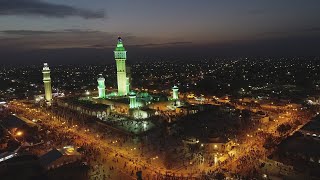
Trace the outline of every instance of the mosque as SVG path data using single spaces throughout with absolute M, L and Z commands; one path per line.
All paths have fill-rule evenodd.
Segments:
M 179 88 L 175 84 L 172 88 L 172 96 L 162 97 L 158 95 L 145 92 L 136 92 L 132 90 L 131 83 L 132 80 L 130 67 L 126 65 L 127 56 L 127 52 L 122 41 L 121 37 L 118 37 L 116 47 L 114 51 L 114 57 L 116 62 L 117 78 L 117 91 L 107 92 L 105 83 L 105 79 L 102 74 L 98 74 L 97 83 L 97 96 L 87 96 L 79 98 L 80 101 L 86 101 L 92 103 L 96 108 L 99 104 L 102 108 L 106 108 L 105 113 L 94 113 L 98 117 L 106 117 L 112 112 L 137 119 L 144 119 L 156 115 L 161 111 L 172 110 L 176 110 L 177 107 L 182 106 L 182 103 L 179 99 Z M 52 94 L 50 72 L 49 66 L 45 62 L 43 69 L 43 79 L 45 90 L 44 98 L 50 105 L 52 101 Z M 92 115 L 87 106 L 85 108 L 79 105 L 68 102 L 61 102 L 57 104 L 67 107 L 71 106 L 71 107 L 77 110 L 81 109 L 85 113 Z

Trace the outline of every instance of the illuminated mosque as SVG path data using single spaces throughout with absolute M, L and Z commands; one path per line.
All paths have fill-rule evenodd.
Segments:
M 137 119 L 144 119 L 158 114 L 159 111 L 174 110 L 181 105 L 179 98 L 179 89 L 175 84 L 172 88 L 172 96 L 163 99 L 156 95 L 152 95 L 147 92 L 134 92 L 131 88 L 131 73 L 130 67 L 126 66 L 127 52 L 122 41 L 121 37 L 118 37 L 117 44 L 113 54 L 116 62 L 117 78 L 117 92 L 107 92 L 105 83 L 105 79 L 102 74 L 98 74 L 97 83 L 97 97 L 94 92 L 92 96 L 86 96 L 79 98 L 79 100 L 88 102 L 95 106 L 101 105 L 102 112 L 93 114 L 89 109 L 90 109 L 85 102 L 82 106 L 76 103 L 68 102 L 62 100 L 58 100 L 58 105 L 74 109 L 90 115 L 94 115 L 101 119 L 107 117 L 113 112 L 120 115 L 123 115 Z M 49 66 L 45 62 L 43 70 L 43 79 L 45 90 L 44 99 L 50 104 L 52 100 L 52 96 L 50 72 Z

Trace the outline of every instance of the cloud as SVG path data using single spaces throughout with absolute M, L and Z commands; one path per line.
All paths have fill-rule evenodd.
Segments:
M 181 41 L 182 42 L 178 41 L 180 42 L 175 42 L 159 43 L 153 43 L 141 44 L 133 45 L 131 46 L 140 47 L 152 47 L 167 46 L 165 47 L 169 46 L 184 45 L 192 44 L 192 42 L 186 41 L 187 42 Z
M 4 31 L 0 31 L 0 33 L 4 34 L 5 35 L 17 35 L 26 36 L 31 35 L 35 35 L 50 34 L 57 33 L 59 32 L 51 31 L 42 31 L 26 30 L 2 30 Z
M 0 31 L 0 51 L 2 47 L 3 48 L 10 47 L 14 49 L 50 49 L 73 48 L 107 48 L 114 47 L 117 42 L 118 32 L 106 32 L 88 29 L 64 29 L 62 30 L 4 30 Z M 129 33 L 120 33 L 125 42 L 126 46 L 141 44 L 147 44 L 152 43 L 152 39 L 145 37 L 138 37 L 133 35 Z
M 65 29 L 63 30 L 54 30 L 50 31 L 28 30 L 4 30 L 0 31 L 0 33 L 5 35 L 20 36 L 25 36 L 42 35 L 59 34 L 66 33 L 64 34 L 73 33 L 99 33 L 99 31 L 90 30 L 74 29 Z
M 6 30 L 0 31 L 0 49 L 6 47 L 6 46 L 10 47 L 14 49 L 46 49 L 59 48 L 82 47 L 86 47 L 99 42 L 107 41 L 107 40 L 116 42 L 117 35 L 111 33 L 91 30 L 71 29 L 66 29 L 64 30 L 54 30 L 50 31 L 36 30 Z
M 0 0 L 0 16 L 6 15 L 29 16 L 42 16 L 47 17 L 62 18 L 72 16 L 76 16 L 81 17 L 86 19 L 103 18 L 105 17 L 105 12 L 101 10 L 99 11 L 95 11 L 84 9 L 74 7 L 66 5 L 55 4 L 47 2 L 43 2 L 42 0 Z
M 305 32 L 320 32 L 320 27 L 309 27 L 311 28 L 306 28 L 301 31 Z
M 52 30 L 48 31 L 40 30 L 4 30 L 0 31 L 0 48 L 10 47 L 16 49 L 50 49 L 73 48 L 94 48 L 98 49 L 109 48 L 114 48 L 119 34 L 118 32 L 106 32 L 88 29 L 64 29 L 62 30 Z M 189 41 L 181 41 L 178 39 L 162 38 L 143 36 L 136 36 L 132 34 L 122 32 L 121 35 L 127 47 L 145 48 L 160 47 L 185 46 L 193 43 Z
M 294 29 L 292 28 L 288 30 L 269 31 L 267 31 L 259 33 L 256 34 L 257 37 L 263 37 L 261 38 L 268 37 L 280 37 L 297 36 L 306 35 L 315 34 L 319 34 L 320 32 L 320 27 L 309 27 L 305 28 L 298 28 Z
M 157 43 L 152 43 L 136 44 L 128 44 L 128 46 L 132 47 L 143 48 L 160 47 L 164 47 L 175 46 L 188 45 L 193 43 L 188 41 L 183 42 L 185 41 L 173 42 Z M 91 47 L 102 48 L 106 48 L 110 47 L 110 45 L 102 44 L 94 44 L 96 45 L 92 45 Z

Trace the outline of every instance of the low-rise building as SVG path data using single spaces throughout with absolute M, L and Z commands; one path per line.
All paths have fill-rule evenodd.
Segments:
M 39 161 L 42 167 L 48 170 L 51 169 L 57 168 L 61 166 L 75 162 L 80 160 L 81 158 L 81 154 L 76 151 L 73 146 L 67 146 L 60 149 L 53 149 L 39 157 Z
M 97 104 L 90 101 L 81 100 L 67 99 L 61 99 L 57 101 L 57 104 L 58 106 L 68 108 L 75 111 L 86 114 L 90 116 L 94 116 L 99 118 L 103 118 L 109 116 L 111 112 L 111 110 L 110 106 L 103 104 Z

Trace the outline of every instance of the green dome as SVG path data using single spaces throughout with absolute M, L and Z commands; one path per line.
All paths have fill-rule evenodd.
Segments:
M 132 90 L 129 94 L 129 96 L 136 96 L 136 93 L 133 91 Z

